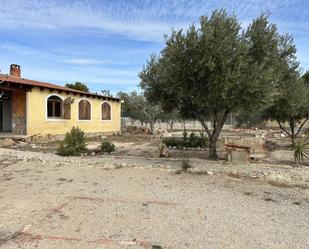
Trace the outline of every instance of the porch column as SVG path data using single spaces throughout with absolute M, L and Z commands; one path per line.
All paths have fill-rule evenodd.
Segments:
M 12 133 L 15 134 L 22 135 L 26 135 L 26 92 L 24 91 L 13 91 L 12 94 Z

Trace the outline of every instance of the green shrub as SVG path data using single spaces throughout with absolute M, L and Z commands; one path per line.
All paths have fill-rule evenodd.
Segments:
M 200 147 L 203 147 L 201 148 L 207 147 L 208 143 L 208 139 L 205 135 L 205 132 L 199 132 L 200 134 Z
M 101 152 L 107 153 L 111 153 L 111 152 L 115 151 L 115 145 L 107 140 L 105 139 L 104 139 L 101 144 Z
M 186 132 L 184 132 L 183 135 L 185 135 L 181 138 L 182 137 L 169 137 L 163 138 L 163 142 L 165 143 L 167 147 L 171 147 L 182 148 L 186 147 L 191 148 L 195 148 L 199 147 L 204 148 L 208 145 L 208 139 L 203 135 L 205 134 L 201 134 L 201 136 L 196 136 L 193 132 L 188 136 Z
M 164 142 L 167 147 L 171 147 L 182 148 L 183 146 L 183 142 L 182 138 L 169 137 L 167 138 L 163 138 L 163 144 Z
M 85 134 L 82 130 L 77 127 L 73 127 L 70 132 L 66 133 L 64 140 L 61 143 L 57 151 L 57 154 L 63 156 L 79 156 L 83 154 L 83 153 L 87 153 L 88 151 L 86 147 L 86 138 Z
M 183 135 L 183 142 L 182 146 L 185 147 L 186 147 L 186 144 L 187 146 L 189 142 L 188 139 L 188 134 L 186 130 L 184 130 Z
M 191 167 L 190 163 L 189 159 L 183 159 L 181 162 L 181 171 L 187 172 L 189 168 L 190 169 L 192 166 Z
M 187 145 L 186 147 L 194 148 L 201 147 L 202 147 L 201 144 L 201 138 L 197 136 L 192 132 L 189 137 L 188 147 Z

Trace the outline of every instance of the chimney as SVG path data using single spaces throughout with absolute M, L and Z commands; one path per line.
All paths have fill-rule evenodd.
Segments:
M 10 69 L 10 76 L 21 77 L 21 70 L 20 65 L 15 64 L 11 64 Z

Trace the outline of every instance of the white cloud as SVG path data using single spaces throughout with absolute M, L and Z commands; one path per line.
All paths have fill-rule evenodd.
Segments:
M 35 68 L 28 66 L 23 70 L 24 77 L 32 79 L 45 81 L 53 83 L 57 83 L 62 85 L 69 82 L 81 81 L 87 84 L 91 83 L 94 84 L 111 84 L 115 85 L 128 84 L 137 84 L 138 82 L 137 74 L 135 71 L 118 69 L 117 68 L 113 69 L 102 67 L 97 66 L 91 67 L 79 67 L 67 69 L 61 67 L 57 68 L 53 68 L 41 67 L 39 66 Z
M 64 0 L 2 0 L 3 4 L 0 5 L 0 27 L 4 28 L 17 27 L 33 27 L 53 29 L 79 28 L 97 30 L 101 32 L 125 35 L 134 39 L 163 41 L 163 33 L 169 33 L 173 27 L 178 28 L 182 27 L 186 28 L 191 23 L 197 21 L 199 16 L 204 15 L 209 15 L 215 8 L 225 8 L 231 11 L 235 11 L 243 20 L 244 16 L 252 18 L 257 15 L 263 10 L 270 10 L 270 12 L 279 12 L 283 9 L 289 9 L 296 12 L 298 17 L 305 21 L 309 15 L 308 11 L 301 8 L 300 0 L 273 0 L 269 1 L 261 0 L 237 0 L 233 1 L 227 0 L 216 1 L 204 0 L 195 1 L 179 0 L 172 0 L 114 1 L 76 0 L 72 1 Z
M 5 43 L 0 43 L 0 48 L 11 52 L 26 55 L 36 55 L 42 53 L 38 50 L 27 46 L 24 46 L 20 44 L 8 42 L 3 42 Z
M 88 58 L 71 58 L 73 59 L 68 59 L 60 60 L 60 62 L 69 63 L 69 64 L 78 65 L 97 65 L 110 63 L 110 61 L 108 60 L 99 60 Z
M 110 5 L 105 7 L 94 2 L 93 3 L 86 1 L 82 2 L 76 1 L 55 1 L 48 0 L 44 1 L 32 0 L 12 0 L 5 4 L 0 4 L 0 16 L 1 20 L 0 24 L 1 28 L 23 28 L 32 27 L 54 29 L 76 28 L 93 29 L 97 30 L 101 32 L 114 33 L 122 35 L 127 35 L 133 38 L 140 39 L 163 39 L 163 34 L 170 31 L 173 25 L 166 23 L 149 19 L 141 19 L 133 18 L 128 13 L 134 13 L 134 10 L 125 6 L 117 10 Z M 142 14 L 135 11 L 136 14 Z

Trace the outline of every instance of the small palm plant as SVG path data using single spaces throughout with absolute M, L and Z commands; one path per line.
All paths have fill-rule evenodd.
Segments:
M 298 166 L 299 162 L 304 160 L 305 159 L 309 160 L 309 152 L 307 151 L 308 149 L 309 141 L 305 141 L 299 140 L 293 144 L 294 155 L 294 159 L 297 163 Z

